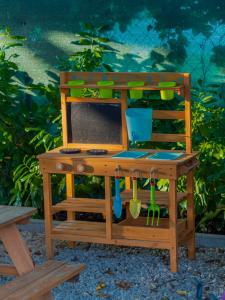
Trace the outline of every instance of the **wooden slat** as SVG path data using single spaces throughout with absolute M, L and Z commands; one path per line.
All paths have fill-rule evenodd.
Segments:
M 29 217 L 33 215 L 37 210 L 36 208 L 27 207 L 9 206 L 2 206 L 1 204 L 0 209 L 0 228 L 10 224 L 16 223 L 28 218 Z
M 88 102 L 95 103 L 108 103 L 106 104 L 115 103 L 121 103 L 121 100 L 117 98 L 118 99 L 110 99 L 106 98 L 108 99 L 96 98 L 79 98 L 71 97 L 67 97 L 66 100 L 66 102 L 70 102 L 81 103 L 79 102 L 86 103 L 90 103 Z
M 66 84 L 70 80 L 84 80 L 88 82 L 96 83 L 97 81 L 104 80 L 114 80 L 115 84 L 123 82 L 134 81 L 143 81 L 152 85 L 156 84 L 160 81 L 175 81 L 179 84 L 183 84 L 184 78 L 187 73 L 167 72 L 125 72 L 81 72 L 61 72 L 61 85 Z
M 76 235 L 77 239 L 78 240 L 79 240 L 79 236 L 88 236 L 92 238 L 93 237 L 98 237 L 105 238 L 106 236 L 106 224 L 101 222 L 95 222 L 77 221 L 65 221 L 63 222 L 62 222 L 57 226 L 52 229 L 52 233 L 53 235 L 58 234 L 67 234 Z
M 5 275 L 7 276 L 12 275 L 16 275 L 17 277 L 18 273 L 16 269 L 13 265 L 4 264 L 0 264 L 0 275 Z
M 24 275 L 11 282 L 0 288 L 0 300 L 14 300 L 18 299 L 29 300 L 33 300 L 46 294 L 53 288 L 59 284 L 72 278 L 73 277 L 78 275 L 85 267 L 83 264 L 69 264 L 62 262 L 47 262 L 44 266 L 36 267 L 34 271 Z
M 153 226 L 146 226 L 146 218 L 144 217 L 139 217 L 138 219 L 134 219 L 132 218 L 113 225 L 113 238 L 120 239 L 127 239 L 144 240 L 157 241 L 160 236 L 160 240 L 169 241 L 169 223 L 168 219 L 164 219 L 162 218 L 160 219 L 160 223 L 158 227 Z
M 100 147 L 107 150 L 112 151 L 117 151 L 124 150 L 124 145 L 122 144 L 91 144 L 73 143 L 69 143 L 67 148 L 78 148 L 84 150 L 95 149 L 99 149 Z
M 169 196 L 169 192 L 166 192 L 156 191 L 156 203 L 161 206 L 168 206 Z M 138 199 L 140 199 L 142 203 L 142 206 L 146 208 L 150 198 L 150 191 L 148 190 L 139 190 L 137 191 Z M 129 203 L 129 202 L 132 197 L 132 190 L 125 190 L 120 193 L 123 203 Z M 178 192 L 177 195 L 177 201 L 178 203 L 186 198 L 187 198 L 188 194 L 187 192 Z
M 52 207 L 52 211 L 53 213 L 64 210 L 68 212 L 76 212 L 74 211 L 81 212 L 90 212 L 101 213 L 105 213 L 105 201 L 101 199 L 97 199 L 75 198 L 70 198 L 67 200 L 65 200 L 53 206 Z M 74 220 L 71 218 L 67 220 Z
M 161 110 L 153 110 L 153 119 L 167 119 L 167 120 L 171 119 L 175 119 L 184 120 L 185 118 L 185 112 L 183 111 L 177 111 Z
M 183 134 L 164 134 L 158 133 L 154 133 L 152 134 L 152 138 L 151 140 L 155 142 L 185 142 L 185 135 Z
M 160 240 L 160 236 L 157 241 L 153 241 L 147 240 L 149 241 L 144 240 L 126 239 L 116 239 L 116 238 L 112 240 L 111 244 L 126 246 L 139 247 L 151 248 L 160 249 L 168 249 L 170 248 L 170 244 L 169 241 L 164 240 Z
M 178 85 L 174 87 L 159 87 L 156 85 L 145 85 L 141 87 L 130 87 L 125 83 L 121 84 L 116 84 L 112 86 L 104 86 L 104 89 L 121 90 L 147 90 L 151 91 L 156 90 L 179 90 L 183 89 L 183 87 L 182 85 Z M 78 86 L 78 85 L 75 86 L 71 85 L 63 85 L 65 84 L 60 85 L 60 88 L 61 90 L 73 88 L 86 88 L 99 89 L 99 87 L 97 84 L 93 83 L 86 83 L 86 84 Z

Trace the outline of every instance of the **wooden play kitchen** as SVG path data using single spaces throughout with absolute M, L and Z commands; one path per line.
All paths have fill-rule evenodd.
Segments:
M 54 255 L 53 244 L 54 240 L 78 241 L 142 247 L 168 249 L 170 253 L 170 265 L 172 273 L 178 270 L 178 246 L 186 244 L 188 251 L 188 257 L 193 259 L 195 255 L 195 222 L 193 192 L 194 188 L 194 169 L 198 166 L 197 153 L 192 151 L 191 134 L 191 118 L 190 77 L 189 73 L 124 73 L 80 72 L 62 72 L 60 85 L 61 97 L 63 139 L 63 146 L 38 156 L 44 184 L 45 226 L 47 255 L 50 259 Z M 132 96 L 136 100 L 144 95 L 142 91 L 159 91 L 162 100 L 175 101 L 174 94 L 184 98 L 184 111 L 164 110 L 163 105 L 161 110 L 150 110 L 146 113 L 141 107 L 132 112 L 128 106 L 128 98 Z M 74 175 L 91 175 L 104 176 L 105 182 L 105 195 L 104 199 L 77 198 L 74 183 Z M 153 142 L 176 142 L 185 143 L 186 151 L 141 149 L 129 149 L 129 140 L 133 143 L 149 139 Z M 184 122 L 184 134 L 151 133 L 152 120 L 180 120 Z M 59 203 L 52 205 L 51 174 L 65 174 L 67 197 Z M 75 221 L 75 212 L 102 213 L 106 222 Z M 155 188 L 158 178 L 164 178 L 169 180 L 169 192 L 159 191 Z M 178 203 L 183 200 L 187 200 L 187 217 L 183 219 L 178 218 Z M 60 211 L 67 211 L 67 220 L 53 226 L 53 215 Z M 150 179 L 149 189 L 145 190 L 137 190 L 137 182 L 141 177 Z M 88 89 L 97 90 L 103 88 L 99 98 L 84 97 L 83 91 Z M 177 181 L 179 176 L 186 176 L 186 192 L 177 192 Z M 168 208 L 168 218 L 161 218 L 160 213 L 160 207 Z M 125 177 L 125 190 L 121 192 L 119 185 L 121 177 Z M 115 176 L 115 198 L 112 197 L 112 180 Z M 121 218 L 122 208 L 126 208 L 126 218 Z M 140 216 L 141 208 L 146 210 L 147 217 Z M 118 223 L 113 223 L 113 212 L 117 218 Z M 74 93 L 75 89 L 79 89 L 79 97 Z M 103 85 L 101 81 L 108 81 L 112 83 Z M 103 98 L 109 95 L 115 98 Z

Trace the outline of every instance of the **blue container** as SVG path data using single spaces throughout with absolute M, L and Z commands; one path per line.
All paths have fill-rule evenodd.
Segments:
M 130 108 L 126 110 L 126 119 L 128 134 L 129 140 L 132 142 L 143 141 L 147 141 L 151 140 L 152 134 L 152 109 L 150 108 Z

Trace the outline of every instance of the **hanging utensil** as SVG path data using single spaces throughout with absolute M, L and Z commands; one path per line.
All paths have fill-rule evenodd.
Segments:
M 117 176 L 115 176 L 115 196 L 113 205 L 114 213 L 117 218 L 120 218 L 122 213 L 122 200 L 120 196 L 120 178 L 117 174 Z
M 157 218 L 156 226 L 160 225 L 159 224 L 160 214 L 160 206 L 156 204 L 155 195 L 155 178 L 150 178 L 150 199 L 148 208 L 148 212 L 147 216 L 146 225 L 149 225 L 150 213 L 151 211 L 152 213 L 152 219 L 151 226 L 155 225 L 154 224 L 155 213 L 157 213 L 158 217 Z
M 132 186 L 133 184 L 133 199 L 130 200 L 130 204 L 129 206 L 130 212 L 132 216 L 134 219 L 138 218 L 139 214 L 140 214 L 141 206 L 141 201 L 137 199 L 137 178 L 135 177 L 133 177 Z

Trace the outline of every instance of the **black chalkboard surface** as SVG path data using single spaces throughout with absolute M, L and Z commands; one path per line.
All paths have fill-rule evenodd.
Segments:
M 68 143 L 96 144 L 122 144 L 122 126 L 121 107 L 121 103 L 102 103 L 80 102 L 74 102 L 70 103 L 67 103 L 67 117 L 68 139 Z

